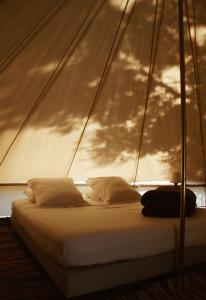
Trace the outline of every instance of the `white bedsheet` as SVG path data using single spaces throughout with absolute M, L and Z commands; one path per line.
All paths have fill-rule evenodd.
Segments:
M 12 214 L 18 222 L 35 241 L 51 258 L 64 267 L 73 266 L 82 266 L 107 263 L 124 260 L 147 257 L 169 252 L 177 248 L 179 219 L 148 218 L 141 215 L 142 205 L 135 203 L 116 205 L 96 206 L 65 208 L 44 208 L 38 207 L 26 200 L 19 200 L 13 202 Z M 206 245 L 206 210 L 202 209 L 197 209 L 196 213 L 193 217 L 187 218 L 186 225 L 186 247 Z

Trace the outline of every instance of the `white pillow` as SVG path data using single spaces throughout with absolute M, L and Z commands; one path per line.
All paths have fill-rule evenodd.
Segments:
M 33 178 L 28 181 L 28 186 L 32 189 L 34 193 L 37 206 L 56 206 L 54 207 L 63 206 L 67 207 L 72 206 L 85 206 L 86 204 L 80 192 L 76 187 L 73 182 L 72 178 Z
M 32 188 L 28 187 L 26 187 L 24 191 L 24 193 L 27 197 L 27 199 L 31 201 L 33 203 L 35 203 L 35 199 L 34 190 L 33 192 Z
M 89 187 L 87 191 L 85 192 L 84 197 L 85 199 L 89 204 L 94 206 L 105 205 L 105 204 L 95 191 L 91 188 Z
M 103 202 L 108 203 L 124 203 L 137 201 L 141 199 L 141 195 L 132 187 L 127 183 L 127 181 L 120 177 L 112 176 L 108 177 L 104 177 L 90 178 L 87 180 L 87 184 L 95 191 L 98 197 L 102 199 Z

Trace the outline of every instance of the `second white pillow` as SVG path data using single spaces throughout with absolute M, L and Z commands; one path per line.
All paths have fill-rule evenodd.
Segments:
M 110 176 L 106 177 L 102 177 L 90 178 L 87 180 L 87 184 L 95 191 L 99 198 L 100 198 L 106 203 L 121 203 L 134 202 L 140 200 L 141 196 L 136 190 L 127 183 L 127 181 L 120 177 L 116 176 Z

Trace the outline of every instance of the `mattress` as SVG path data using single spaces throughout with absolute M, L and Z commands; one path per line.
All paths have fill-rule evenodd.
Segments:
M 85 207 L 59 208 L 48 208 L 38 207 L 26 200 L 13 201 L 12 211 L 12 215 L 43 251 L 55 262 L 65 268 L 79 266 L 89 266 L 148 257 L 177 250 L 179 219 L 147 218 L 141 215 L 141 211 L 142 207 L 140 203 L 130 203 L 118 205 L 91 206 Z M 186 236 L 185 247 L 192 247 L 206 245 L 206 210 L 198 208 L 194 216 L 186 219 Z

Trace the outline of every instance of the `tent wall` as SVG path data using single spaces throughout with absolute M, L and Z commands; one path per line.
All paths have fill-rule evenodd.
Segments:
M 134 181 L 137 155 L 137 149 L 141 149 L 140 159 L 137 176 L 137 181 L 169 180 L 172 172 L 179 171 L 181 161 L 179 74 L 177 1 L 159 1 L 155 35 L 156 51 L 153 76 L 143 132 L 143 142 L 140 146 L 140 139 L 144 114 L 152 35 L 154 23 L 155 1 L 130 0 L 120 27 L 120 22 L 127 4 L 127 0 L 49 1 L 39 1 L 7 0 L 0 3 L 0 42 L 2 46 L 0 52 L 0 182 L 25 182 L 32 177 L 49 177 L 66 176 L 73 155 L 97 92 L 98 97 L 68 176 L 72 176 L 78 182 L 92 176 L 113 175 L 123 176 L 130 181 Z M 192 37 L 196 36 L 197 48 L 196 58 L 199 75 L 199 99 L 196 95 L 194 71 L 187 24 L 185 20 L 186 41 L 186 75 L 188 131 L 187 150 L 188 154 L 187 165 L 187 177 L 190 182 L 205 183 L 205 155 L 203 147 L 206 143 L 206 105 L 205 101 L 206 87 L 206 18 L 204 13 L 206 4 L 204 0 L 197 0 L 195 5 L 196 31 L 192 28 Z M 114 48 L 101 89 L 99 86 L 110 51 L 115 40 Z M 192 8 L 190 4 L 190 19 L 193 26 Z M 158 36 L 158 26 L 161 22 L 160 30 Z

